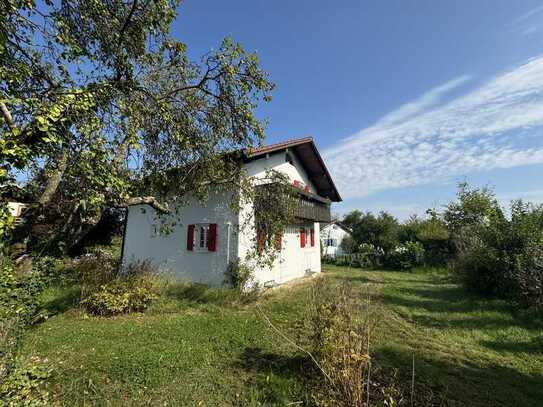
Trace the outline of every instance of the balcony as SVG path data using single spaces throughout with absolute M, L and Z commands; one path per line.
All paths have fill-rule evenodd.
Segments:
M 317 222 L 330 222 L 331 220 L 330 200 L 327 199 L 314 194 L 302 191 L 297 191 L 299 196 L 297 204 L 295 208 L 295 217 L 301 220 L 307 220 Z
M 329 223 L 331 220 L 331 210 L 330 208 L 331 202 L 328 198 L 324 198 L 318 195 L 296 188 L 292 188 L 292 196 L 295 200 L 294 211 L 294 217 L 300 221 L 308 221 Z M 272 193 L 270 188 L 267 188 L 272 184 L 267 184 L 256 187 L 264 193 L 258 194 L 264 200 L 267 193 Z M 264 192 L 265 188 L 268 191 Z

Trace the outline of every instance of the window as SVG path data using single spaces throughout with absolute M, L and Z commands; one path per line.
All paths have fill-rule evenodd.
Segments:
M 337 245 L 337 239 L 326 239 L 325 242 L 325 246 L 328 247 L 336 247 Z
M 197 224 L 193 225 L 188 225 L 187 240 L 187 250 L 192 251 L 216 251 L 217 237 L 217 224 Z
M 198 228 L 197 242 L 198 242 L 197 248 L 201 250 L 207 250 L 209 234 L 209 225 L 200 224 Z

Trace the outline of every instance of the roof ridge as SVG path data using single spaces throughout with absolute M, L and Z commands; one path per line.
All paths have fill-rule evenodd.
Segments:
M 249 148 L 248 152 L 252 154 L 256 153 L 270 149 L 273 149 L 293 144 L 297 144 L 305 142 L 314 142 L 313 137 L 309 136 L 298 138 L 286 140 L 279 142 L 270 144 L 257 147 Z

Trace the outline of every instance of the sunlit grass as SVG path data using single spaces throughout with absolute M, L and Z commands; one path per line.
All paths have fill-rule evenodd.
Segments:
M 24 357 L 35 355 L 47 358 L 55 370 L 50 386 L 56 402 L 66 405 L 97 404 L 101 405 L 152 404 L 188 405 L 280 405 L 307 400 L 309 396 L 303 379 L 303 364 L 299 353 L 278 336 L 261 317 L 253 304 L 239 303 L 234 292 L 195 285 L 170 286 L 159 300 L 145 313 L 109 318 L 90 317 L 73 307 L 77 297 L 77 289 L 48 290 L 46 306 L 51 314 L 57 314 L 31 331 L 24 341 L 21 352 Z M 341 281 L 348 278 L 364 296 L 370 286 L 378 319 L 372 350 L 374 363 L 399 368 L 399 379 L 410 382 L 414 354 L 416 390 L 434 393 L 433 403 L 438 404 L 443 397 L 448 405 L 494 406 L 499 405 L 538 406 L 543 398 L 543 321 L 533 316 L 515 316 L 509 305 L 501 301 L 485 300 L 469 295 L 447 273 L 437 270 L 408 273 L 369 271 L 326 266 L 325 278 Z M 272 291 L 257 303 L 260 309 L 286 334 L 303 344 L 305 332 L 299 328 L 306 309 L 308 283 Z

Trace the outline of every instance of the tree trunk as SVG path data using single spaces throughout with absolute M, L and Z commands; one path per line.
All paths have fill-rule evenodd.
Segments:
M 61 152 L 57 163 L 46 183 L 45 188 L 40 197 L 38 201 L 42 206 L 48 204 L 52 199 L 58 188 L 68 164 L 68 148 L 63 148 Z

